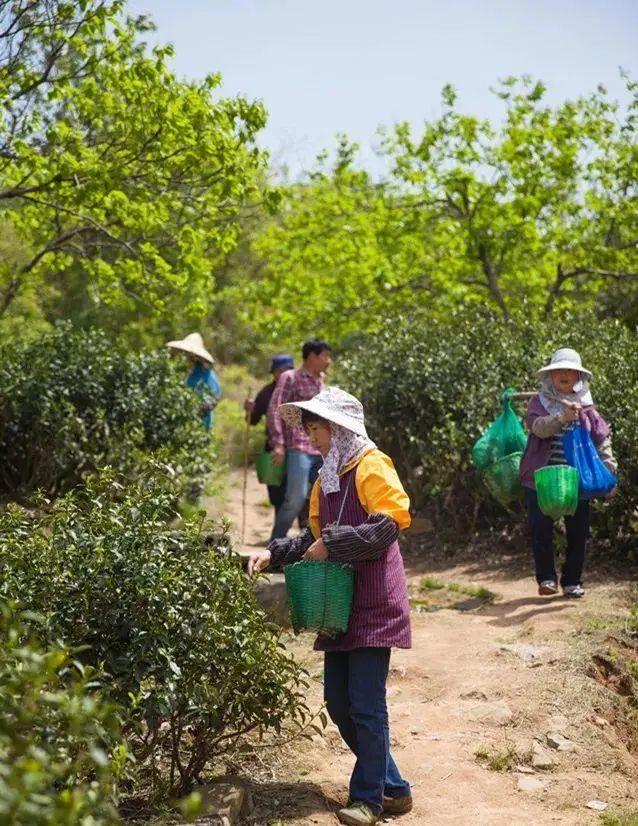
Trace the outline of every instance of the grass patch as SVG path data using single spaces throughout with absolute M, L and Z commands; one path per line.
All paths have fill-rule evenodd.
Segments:
M 434 577 L 423 577 L 420 584 L 422 589 L 426 589 L 437 590 L 442 589 L 446 587 L 446 585 L 443 581 L 439 580 Z
M 502 749 L 492 749 L 482 746 L 476 749 L 474 753 L 475 760 L 479 763 L 487 767 L 490 771 L 503 772 L 510 771 L 513 767 L 519 763 L 524 762 L 517 752 L 513 745 L 509 745 Z
M 453 582 L 445 582 L 434 577 L 423 577 L 420 582 L 421 589 L 426 590 L 446 590 L 450 592 L 480 599 L 487 602 L 492 602 L 496 598 L 496 594 L 485 587 Z
M 601 813 L 599 816 L 600 823 L 604 826 L 638 826 L 638 808 L 634 808 L 630 810 L 626 810 L 615 813 Z

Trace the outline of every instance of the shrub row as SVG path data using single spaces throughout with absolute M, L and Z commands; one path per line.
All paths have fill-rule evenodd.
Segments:
M 561 346 L 575 347 L 594 374 L 592 390 L 597 407 L 612 425 L 614 448 L 620 467 L 619 495 L 609 505 L 596 505 L 594 521 L 600 535 L 615 541 L 632 542 L 638 521 L 638 339 L 633 331 L 612 320 L 599 320 L 592 315 L 573 314 L 540 321 L 522 316 L 508 322 L 502 316 L 486 312 L 457 311 L 445 320 L 434 320 L 418 313 L 390 318 L 383 333 L 359 342 L 340 360 L 347 387 L 363 399 L 371 434 L 393 457 L 417 508 L 427 507 L 439 518 L 467 524 L 473 514 L 494 515 L 499 512 L 469 461 L 472 445 L 499 413 L 501 393 L 507 387 L 534 391 L 539 384 L 534 372 L 547 361 L 552 351 Z
M 102 701 L 99 695 L 100 682 L 95 671 L 80 664 L 73 652 L 56 641 L 42 648 L 28 629 L 38 622 L 32 615 L 22 616 L 5 604 L 0 612 L 0 823 L 35 826 L 78 826 L 82 824 L 107 824 L 119 822 L 116 809 L 116 786 L 126 767 L 127 751 L 119 732 L 119 721 L 113 704 Z
M 170 483 L 176 495 L 192 483 L 200 484 L 211 468 L 212 452 L 210 435 L 201 427 L 195 395 L 184 386 L 184 376 L 165 352 L 129 352 L 101 332 L 74 329 L 67 323 L 35 340 L 0 347 L 0 497 L 11 499 L 27 497 L 38 488 L 54 496 L 70 489 L 99 467 L 112 464 L 122 475 L 134 478 L 150 453 L 157 454 L 169 459 L 176 473 Z
M 46 618 L 40 632 L 43 645 L 60 638 L 77 650 L 82 667 L 100 668 L 106 673 L 103 695 L 118 706 L 124 735 L 146 785 L 174 792 L 186 791 L 211 759 L 223 754 L 247 733 L 280 728 L 286 720 L 303 727 L 308 720 L 302 671 L 280 643 L 281 630 L 269 623 L 258 605 L 238 559 L 230 556 L 223 534 L 207 546 L 198 523 L 190 522 L 176 532 L 165 519 L 171 508 L 171 493 L 144 477 L 123 488 L 110 470 L 78 489 L 57 499 L 46 513 L 34 515 L 13 504 L 0 514 L 0 600 L 16 600 Z M 170 475 L 170 468 L 160 466 L 154 471 L 163 476 Z

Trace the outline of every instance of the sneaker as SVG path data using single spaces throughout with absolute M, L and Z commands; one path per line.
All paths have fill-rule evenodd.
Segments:
M 539 595 L 554 595 L 558 593 L 558 587 L 556 581 L 552 580 L 545 580 L 540 583 L 538 590 Z
M 411 811 L 413 807 L 413 802 L 412 795 L 408 794 L 400 797 L 393 797 L 383 796 L 383 810 L 384 814 L 399 815 L 407 813 Z
M 374 813 L 372 809 L 364 803 L 360 802 L 354 802 L 349 804 L 347 808 L 341 809 L 337 814 L 338 820 L 344 824 L 350 824 L 350 826 L 367 826 L 367 824 L 377 824 L 380 820 L 380 816 Z
M 575 585 L 568 585 L 563 587 L 563 595 L 568 598 L 582 598 L 585 594 L 583 587 L 579 584 Z

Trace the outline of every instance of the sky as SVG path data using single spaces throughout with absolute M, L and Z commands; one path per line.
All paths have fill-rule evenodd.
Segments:
M 264 101 L 270 120 L 258 142 L 270 151 L 274 166 L 286 166 L 294 179 L 310 168 L 321 149 L 334 147 L 337 133 L 344 132 L 361 145 L 363 162 L 375 172 L 382 168 L 374 152 L 377 128 L 405 120 L 416 126 L 440 114 L 440 89 L 448 82 L 457 87 L 461 109 L 475 115 L 499 119 L 503 106 L 490 91 L 502 77 L 526 74 L 545 81 L 549 88 L 548 99 L 556 102 L 592 91 L 602 82 L 614 97 L 624 96 L 619 67 L 625 68 L 638 80 L 638 0 L 378 0 L 132 0 L 128 4 L 133 13 L 149 13 L 158 27 L 156 41 L 173 43 L 175 50 L 174 68 L 179 76 L 196 79 L 214 71 L 223 73 L 223 94 L 239 94 Z

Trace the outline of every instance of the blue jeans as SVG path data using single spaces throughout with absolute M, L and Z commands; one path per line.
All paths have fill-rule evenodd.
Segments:
M 298 450 L 291 449 L 286 452 L 286 489 L 283 503 L 277 511 L 271 539 L 284 538 L 303 506 L 309 494 L 311 486 L 315 482 L 322 463 L 322 456 L 304 453 Z
M 529 524 L 531 529 L 536 578 L 538 583 L 548 580 L 557 581 L 555 566 L 553 538 L 554 522 L 552 518 L 543 514 L 538 505 L 536 490 L 525 488 L 525 502 L 527 507 Z M 565 517 L 567 543 L 566 556 L 560 580 L 561 587 L 580 584 L 589 534 L 590 518 L 589 501 L 581 499 L 574 515 Z
M 338 728 L 342 737 L 357 758 L 350 782 L 349 792 L 351 800 L 364 802 L 377 814 L 381 813 L 383 796 L 399 798 L 410 794 L 410 785 L 402 777 L 390 753 L 389 726 L 386 699 L 386 684 L 390 660 L 390 649 L 368 647 L 345 652 L 326 652 L 324 667 L 324 695 L 329 715 Z

